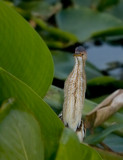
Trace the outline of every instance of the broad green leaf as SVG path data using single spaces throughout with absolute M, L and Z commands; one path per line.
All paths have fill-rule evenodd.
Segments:
M 74 132 L 69 129 L 65 128 L 61 138 L 60 141 L 59 147 L 57 152 L 56 159 L 57 160 L 76 160 L 74 159 L 81 160 L 79 159 L 84 160 L 86 159 L 91 160 L 100 160 L 102 159 L 98 153 L 94 150 L 87 146 L 83 144 L 80 144 L 78 139 Z
M 44 153 L 43 140 L 42 142 L 40 127 L 38 123 L 31 114 L 16 109 L 11 109 L 11 110 L 7 116 L 0 122 L 0 159 L 3 160 L 10 160 L 14 159 L 19 160 L 43 160 L 44 158 Z M 21 104 L 15 103 L 14 105 L 17 108 L 23 106 L 18 106 Z M 1 112 L 0 114 L 0 118 L 2 116 Z M 13 105 L 11 107 L 13 108 Z
M 61 133 L 63 129 L 63 125 L 59 118 L 56 115 L 48 105 L 29 87 L 12 75 L 7 72 L 1 68 L 0 69 L 0 102 L 1 102 L 10 97 L 16 98 L 20 100 L 24 105 L 25 103 L 25 108 L 26 108 L 31 111 L 34 116 L 37 120 L 41 128 L 41 132 L 44 145 L 46 159 L 47 159 L 55 154 L 54 153 L 56 150 L 58 146 L 58 141 L 60 137 Z
M 56 15 L 57 25 L 58 23 L 59 28 L 63 30 L 71 33 L 76 36 L 77 36 L 79 42 L 80 41 L 85 41 L 95 36 L 108 35 L 123 35 L 123 22 L 120 20 L 108 14 L 104 13 L 97 12 L 87 8 L 79 7 L 81 8 L 69 8 L 65 10 L 63 10 Z
M 113 125 L 109 127 L 103 131 L 100 133 L 102 134 L 98 133 L 100 134 L 95 134 L 94 136 L 94 134 L 87 137 L 85 141 L 86 142 L 89 144 L 96 144 L 102 142 L 104 139 L 106 137 L 111 133 L 119 129 L 123 129 L 123 124 L 116 124 L 114 125 Z
M 28 85 L 41 96 L 43 97 L 52 81 L 53 75 L 53 64 L 51 55 L 47 47 L 44 42 L 41 38 L 25 20 L 17 13 L 11 8 L 7 6 L 7 5 L 0 1 L 0 66 L 12 74 L 17 77 Z
M 58 51 L 52 51 L 53 61 L 54 59 L 55 71 L 55 77 L 59 79 L 65 80 L 68 76 L 72 70 L 74 65 L 74 59 L 73 55 L 68 52 Z M 87 80 L 89 80 L 93 78 L 98 77 L 102 75 L 96 67 L 89 62 L 87 60 L 85 70 L 86 70 Z

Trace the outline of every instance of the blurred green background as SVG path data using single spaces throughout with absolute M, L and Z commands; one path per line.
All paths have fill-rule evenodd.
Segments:
M 64 84 L 64 81 L 72 69 L 74 64 L 74 60 L 72 55 L 76 46 L 81 45 L 85 47 L 88 54 L 88 58 L 86 66 L 87 84 L 87 88 L 86 97 L 96 102 L 100 102 L 105 96 L 111 93 L 115 90 L 119 88 L 123 88 L 123 8 L 123 0 L 64 0 L 15 0 L 11 1 L 6 1 L 9 5 L 17 10 L 30 24 L 41 36 L 44 40 L 48 46 L 52 54 L 54 62 L 55 68 L 55 72 L 54 76 L 53 85 L 63 88 Z
M 53 58 L 55 69 L 53 83 L 54 86 L 51 87 L 44 100 L 53 108 L 56 113 L 58 113 L 62 110 L 64 81 L 72 70 L 74 63 L 74 59 L 72 55 L 74 53 L 75 47 L 81 45 L 85 47 L 87 51 L 88 55 L 86 66 L 87 85 L 86 98 L 90 100 L 85 101 L 86 107 L 84 111 L 86 115 L 91 109 L 92 109 L 106 97 L 114 91 L 119 88 L 123 88 L 123 0 L 57 0 L 15 0 L 11 1 L 3 0 L 5 2 L 11 7 L 15 9 L 18 13 L 22 15 L 38 33 L 44 40 L 51 52 Z M 108 131 L 105 132 L 109 134 L 104 141 L 110 148 L 116 152 L 123 152 L 123 141 L 122 137 L 123 133 L 123 130 L 116 130 L 115 133 L 110 134 Z M 113 116 L 100 127 L 96 129 L 95 133 L 101 133 L 103 129 L 108 127 L 116 122 L 123 123 L 122 115 L 123 111 L 122 110 Z M 56 88 L 56 86 L 60 88 Z M 109 132 L 113 132 L 112 130 Z

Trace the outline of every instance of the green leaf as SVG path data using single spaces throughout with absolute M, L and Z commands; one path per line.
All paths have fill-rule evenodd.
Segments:
M 77 137 L 73 131 L 67 128 L 65 128 L 61 137 L 59 146 L 56 157 L 56 160 L 63 160 L 63 159 L 65 160 L 70 159 L 70 160 L 74 159 L 72 160 L 77 159 L 83 159 L 82 155 L 79 141 Z
M 97 66 L 94 66 L 91 62 L 87 61 L 86 64 L 85 68 L 87 79 L 87 81 L 92 79 L 98 77 L 102 76 L 102 73 L 99 71 L 100 70 L 95 67 Z
M 104 13 L 97 12 L 90 9 L 81 7 L 82 8 L 69 8 L 65 10 L 63 10 L 56 15 L 57 25 L 58 23 L 59 28 L 63 30 L 71 33 L 77 36 L 78 40 L 81 41 L 85 41 L 95 36 L 108 35 L 122 35 L 123 33 L 123 22 L 116 18 L 108 14 Z
M 118 1 L 120 2 L 109 10 L 106 12 L 108 12 L 118 18 L 122 20 L 123 22 L 123 1 L 121 0 Z
M 38 123 L 31 114 L 16 109 L 12 109 L 9 113 L 0 123 L 0 159 L 3 160 L 10 160 L 14 159 L 19 160 L 43 160 L 44 158 L 44 153 L 43 140 L 42 142 L 40 127 Z M 23 107 L 18 105 L 21 105 L 17 103 L 11 106 L 13 108 L 15 105 L 16 107 L 16 108 L 21 107 Z M 0 113 L 0 117 L 2 116 Z
M 55 71 L 55 78 L 61 79 L 64 80 L 66 79 L 72 70 L 74 65 L 74 57 L 69 52 L 57 51 L 52 51 L 53 61 L 54 59 Z M 87 79 L 88 80 L 92 79 L 93 78 L 98 77 L 102 75 L 98 69 L 93 65 L 89 62 L 87 60 L 85 70 L 86 71 Z
M 83 114 L 84 116 L 92 110 L 97 106 L 97 103 L 94 102 L 87 99 L 85 99 L 84 107 L 83 110 Z
M 68 160 L 68 159 L 72 160 L 79 159 L 84 160 L 86 159 L 91 160 L 95 159 L 93 160 L 100 160 L 102 159 L 98 153 L 94 150 L 87 146 L 83 144 L 80 144 L 78 139 L 74 132 L 72 130 L 65 128 L 61 138 L 60 143 L 57 154 L 56 159 L 57 160 Z
M 109 127 L 110 127 L 112 123 L 113 125 L 113 123 L 122 124 L 123 122 L 123 112 L 122 114 L 123 109 L 113 115 L 106 121 L 105 122 L 103 125 L 103 127 L 106 127 L 104 128 Z M 116 130 L 115 133 L 121 136 L 123 136 L 123 128 Z
M 74 59 L 72 55 L 72 54 L 66 52 L 56 51 L 52 51 L 52 54 L 54 63 L 55 71 L 55 76 L 54 74 L 55 78 L 56 78 L 60 79 L 65 80 L 69 74 L 72 70 L 74 65 Z
M 81 146 L 81 151 L 83 155 L 83 160 L 87 159 L 92 160 L 102 160 L 102 158 L 98 152 L 96 150 L 89 146 L 84 144 L 80 144 Z
M 27 22 L 17 13 L 11 8 L 7 6 L 7 5 L 0 1 L 0 66 L 12 74 L 17 77 L 28 85 L 41 96 L 43 97 L 48 89 L 48 88 L 52 81 L 53 75 L 53 64 L 51 55 L 47 47 L 44 42 L 41 38 Z
M 67 32 L 65 32 L 59 29 L 48 24 L 44 21 L 38 18 L 34 17 L 33 16 L 33 20 L 38 26 L 39 28 L 40 26 L 41 31 L 38 32 L 43 36 L 43 37 L 45 40 L 45 41 L 50 48 L 61 48 L 66 47 L 75 43 L 76 41 L 77 43 L 77 39 L 75 35 L 74 37 L 74 35 Z
M 96 3 L 100 0 L 92 0 L 94 1 L 90 0 L 72 0 L 72 2 L 73 2 L 75 6 L 79 7 L 83 6 L 90 7 L 94 7 L 95 8 L 97 6 L 94 6 L 98 4 Z
M 103 160 L 122 160 L 123 158 L 123 157 L 113 152 L 108 151 L 96 148 L 95 148 L 101 156 L 102 156 Z
M 113 151 L 118 152 L 122 154 L 123 152 L 123 135 L 122 137 L 118 136 L 115 134 L 111 134 L 109 135 L 104 139 L 103 143 L 104 143 L 112 149 Z M 123 155 L 122 156 L 123 158 Z
M 100 1 L 97 7 L 98 9 L 98 10 L 102 11 L 106 9 L 107 8 L 109 8 L 118 4 L 119 2 L 119 0 L 112 0 L 114 1 L 110 0 L 100 0 Z
M 45 97 L 44 96 L 44 101 L 49 104 L 49 105 L 57 114 L 61 112 L 63 104 L 64 98 L 63 90 L 59 88 L 52 85 L 49 89 Z
M 90 100 L 98 104 L 102 102 L 108 95 L 104 95 L 99 97 L 93 98 Z
M 59 3 L 57 3 L 53 5 L 48 3 L 49 2 L 43 1 L 21 1 L 19 5 L 18 6 L 25 10 L 32 15 L 40 17 L 43 19 L 45 19 L 45 20 L 49 18 L 59 10 L 60 10 L 61 6 L 61 4 Z
M 24 105 L 25 103 L 25 108 L 27 108 L 36 118 L 41 128 L 41 132 L 43 140 L 45 152 L 45 155 L 46 159 L 47 159 L 55 154 L 54 153 L 56 150 L 58 146 L 58 141 L 60 137 L 61 133 L 63 129 L 63 125 L 59 118 L 57 116 L 47 104 L 29 87 L 21 81 L 1 68 L 0 69 L 0 102 L 2 102 L 10 97 L 16 98 L 20 100 Z
M 123 128 L 123 124 L 116 124 L 114 125 L 113 125 L 107 128 L 103 131 L 102 131 L 100 135 L 100 133 L 98 134 L 88 136 L 85 141 L 86 142 L 89 144 L 96 144 L 102 142 L 105 137 L 106 137 L 111 133 L 119 129 L 122 129 Z
M 97 77 L 92 79 L 88 81 L 87 86 L 87 91 L 86 93 L 88 98 L 92 98 L 99 97 L 103 95 L 110 94 L 116 90 L 120 88 L 123 88 L 123 81 L 119 80 L 116 80 L 116 79 L 109 76 L 99 76 L 101 77 Z M 88 91 L 89 89 L 89 93 Z M 90 94 L 91 92 L 91 96 Z M 98 91 L 100 92 L 97 92 Z

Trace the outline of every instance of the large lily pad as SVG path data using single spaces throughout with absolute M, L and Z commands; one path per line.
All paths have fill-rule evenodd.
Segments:
M 79 41 L 84 41 L 94 36 L 107 35 L 123 35 L 123 22 L 120 20 L 108 14 L 104 13 L 100 13 L 87 8 L 81 7 L 79 8 L 69 8 L 65 10 L 63 10 L 56 15 L 57 25 L 58 23 L 59 28 L 65 31 L 67 31 L 76 35 Z

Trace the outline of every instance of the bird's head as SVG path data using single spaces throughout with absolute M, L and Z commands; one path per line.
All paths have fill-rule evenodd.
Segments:
M 76 47 L 75 50 L 74 56 L 77 57 L 83 57 L 81 58 L 85 61 L 87 58 L 87 53 L 84 47 L 80 46 L 78 47 Z

